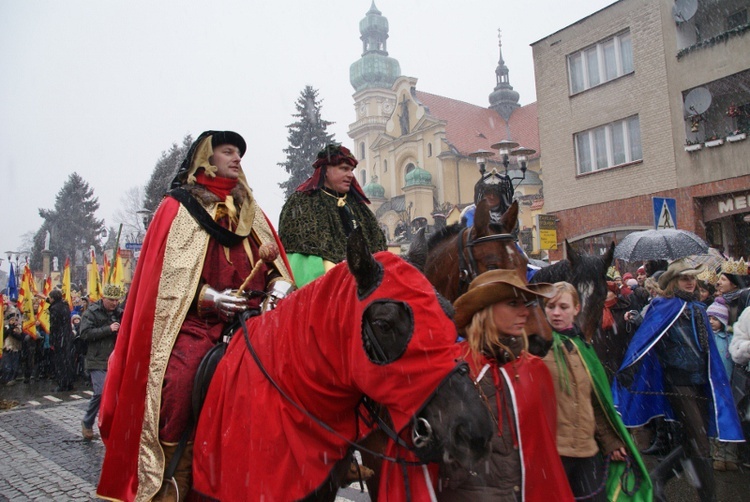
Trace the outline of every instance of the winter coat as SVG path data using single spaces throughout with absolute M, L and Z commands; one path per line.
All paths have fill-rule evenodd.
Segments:
M 11 327 L 9 323 L 4 324 L 4 333 L 3 350 L 13 352 L 17 352 L 21 350 L 24 336 L 20 324 Z
M 557 449 L 561 456 L 580 458 L 587 458 L 596 455 L 601 449 L 606 455 L 624 445 L 609 422 L 594 393 L 593 383 L 576 345 L 563 339 L 560 343 L 560 355 L 564 360 L 564 364 L 556 361 L 554 346 L 543 359 L 552 377 L 557 398 L 558 409 Z M 564 332 L 568 337 L 575 336 L 581 332 L 577 329 Z
M 750 288 L 739 290 L 723 295 L 729 311 L 729 322 L 728 326 L 732 326 L 735 323 L 750 304 Z
M 700 302 L 695 302 L 694 305 L 700 306 L 701 316 L 696 315 L 696 311 L 691 308 L 685 309 L 678 317 L 655 348 L 656 352 L 664 370 L 664 375 L 667 381 L 673 385 L 679 386 L 704 385 L 708 383 L 708 355 L 706 348 L 702 346 L 707 340 L 702 341 L 698 326 L 705 327 L 705 321 L 708 317 Z
M 745 309 L 742 314 L 734 325 L 734 332 L 732 340 L 729 346 L 729 351 L 734 362 L 741 365 L 747 364 L 750 360 L 750 309 Z
M 83 314 L 80 325 L 80 338 L 88 343 L 88 349 L 85 359 L 86 369 L 91 370 L 107 370 L 108 359 L 114 348 L 117 333 L 111 331 L 110 325 L 114 322 L 120 322 L 123 311 L 120 305 L 112 312 L 108 311 L 100 300 L 89 307 Z
M 59 350 L 68 351 L 72 349 L 72 343 L 73 335 L 70 320 L 71 313 L 68 304 L 63 300 L 57 300 L 52 303 L 49 308 L 51 346 L 57 351 Z

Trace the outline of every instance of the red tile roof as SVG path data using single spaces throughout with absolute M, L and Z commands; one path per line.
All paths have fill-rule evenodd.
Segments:
M 417 90 L 416 95 L 418 100 L 429 108 L 430 114 L 436 118 L 446 122 L 446 139 L 464 155 L 482 149 L 491 150 L 490 146 L 500 140 L 507 139 L 514 141 L 525 147 L 532 148 L 538 152 L 532 157 L 539 156 L 539 141 L 537 115 L 537 102 L 515 109 L 510 118 L 509 134 L 504 120 L 496 111 L 453 99 L 424 92 Z

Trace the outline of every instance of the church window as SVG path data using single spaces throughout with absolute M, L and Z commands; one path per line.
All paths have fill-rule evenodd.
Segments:
M 365 170 L 362 170 L 361 173 L 361 185 L 364 186 L 367 184 L 367 174 Z
M 432 157 L 432 145 L 433 144 L 429 143 L 427 145 L 427 151 L 428 157 Z
M 366 143 L 362 142 L 360 144 L 360 160 L 364 160 L 365 158 L 365 144 Z
M 415 169 L 415 165 L 412 163 L 410 163 L 406 166 L 404 175 L 408 175 L 411 171 Z
M 384 160 L 383 163 L 383 172 L 387 172 L 388 168 L 388 165 L 387 160 Z

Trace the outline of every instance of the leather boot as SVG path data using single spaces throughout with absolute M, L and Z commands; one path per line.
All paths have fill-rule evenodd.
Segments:
M 669 480 L 682 470 L 682 466 L 681 462 L 685 455 L 684 450 L 682 446 L 678 446 L 663 459 L 649 474 L 653 484 L 653 500 L 659 502 L 667 502 L 665 491 L 665 486 Z
M 700 502 L 716 502 L 715 483 L 713 468 L 713 462 L 711 458 L 697 457 L 691 458 L 699 486 L 696 487 L 699 497 Z
M 158 502 L 178 502 L 186 500 L 187 496 L 192 484 L 192 466 L 193 442 L 188 442 L 185 447 L 180 458 L 176 469 L 172 478 L 163 480 L 161 488 L 151 501 Z M 165 455 L 165 470 L 167 469 L 174 455 L 178 445 L 161 444 Z

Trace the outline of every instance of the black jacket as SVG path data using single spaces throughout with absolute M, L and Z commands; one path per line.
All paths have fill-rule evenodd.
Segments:
M 71 348 L 73 335 L 71 324 L 71 313 L 68 304 L 63 300 L 53 301 L 49 308 L 51 340 L 50 341 L 55 350 L 66 350 Z
M 110 312 L 105 308 L 101 300 L 90 305 L 83 315 L 80 324 L 80 338 L 88 343 L 88 349 L 85 357 L 86 369 L 91 370 L 106 370 L 108 359 L 114 348 L 117 333 L 111 331 L 110 326 L 113 322 L 120 322 L 122 315 L 122 306 L 118 306 L 114 311 Z

